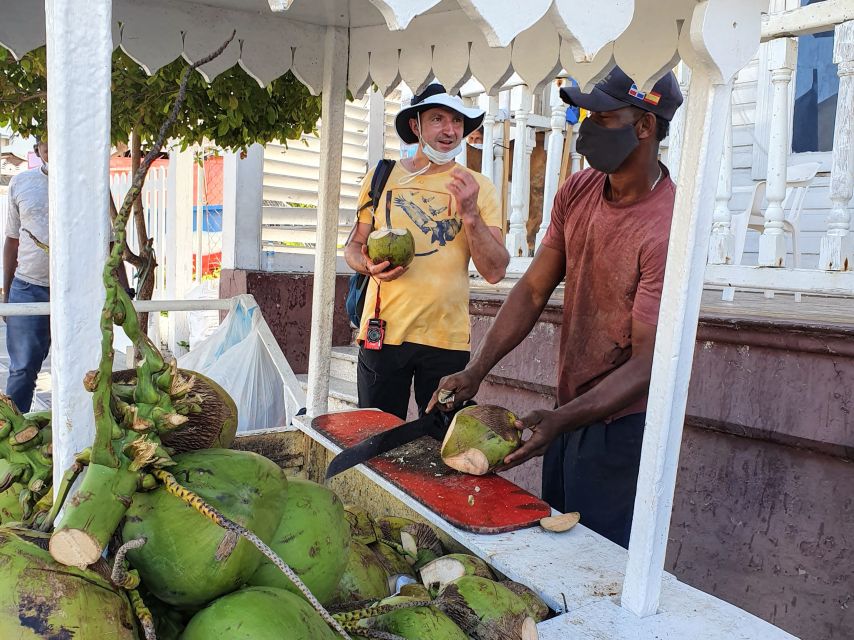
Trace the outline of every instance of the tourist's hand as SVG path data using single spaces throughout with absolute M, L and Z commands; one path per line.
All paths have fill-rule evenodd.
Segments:
M 460 168 L 454 168 L 451 172 L 452 180 L 445 185 L 456 201 L 457 210 L 463 218 L 464 223 L 468 221 L 473 217 L 479 217 L 478 207 L 477 203 L 479 191 L 479 184 L 472 174 Z
M 409 268 L 400 266 L 390 269 L 390 262 L 386 261 L 376 264 L 374 264 L 368 255 L 367 246 L 363 244 L 361 249 L 364 260 L 364 264 L 370 276 L 381 282 L 386 282 L 394 280 L 403 275 Z

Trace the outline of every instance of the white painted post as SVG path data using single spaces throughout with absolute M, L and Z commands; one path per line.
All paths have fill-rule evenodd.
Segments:
M 668 139 L 668 151 L 665 163 L 669 170 L 671 179 L 674 183 L 678 183 L 680 163 L 683 144 L 684 132 L 685 113 L 686 109 L 682 108 L 677 110 L 670 124 Z M 691 74 L 691 70 L 684 62 L 681 61 L 677 69 L 679 84 L 686 104 L 688 99 Z
M 467 139 L 463 138 L 461 147 L 460 148 L 460 153 L 456 156 L 455 161 L 459 164 L 463 166 L 467 166 L 467 152 L 468 146 Z M 465 97 L 461 97 L 462 101 L 465 106 L 471 106 L 472 102 L 471 98 Z
M 580 123 L 576 123 L 572 128 L 572 139 L 570 147 L 570 174 L 574 174 L 582 169 L 582 160 L 583 156 L 577 151 L 576 146 L 579 131 L 580 127 Z
M 494 168 L 495 152 L 494 147 L 495 137 L 494 133 L 497 112 L 498 112 L 498 96 L 489 96 L 489 101 L 483 125 L 484 130 L 483 139 L 483 146 L 481 170 L 482 175 L 494 183 Z
M 656 614 L 658 607 L 686 405 L 706 263 L 708 237 L 711 228 L 728 105 L 731 98 L 731 84 L 716 84 L 708 73 L 696 69 L 691 81 L 691 98 L 685 108 L 685 135 L 681 159 L 681 179 L 676 192 L 667 263 L 657 330 L 653 366 L 626 574 L 622 596 L 622 605 L 640 617 Z
M 526 127 L 526 138 L 525 152 L 526 156 L 524 164 L 525 174 L 525 179 L 524 186 L 525 186 L 523 215 L 525 220 L 525 242 L 523 255 L 528 255 L 530 251 L 527 239 L 527 224 L 530 218 L 531 213 L 530 209 L 531 189 L 531 159 L 537 140 L 535 128 Z
M 195 237 L 195 280 L 196 284 L 201 284 L 203 271 L 202 266 L 203 242 L 204 234 L 203 230 L 204 222 L 204 208 L 206 203 L 205 190 L 205 169 L 204 165 L 205 155 L 204 149 L 200 146 L 195 167 L 196 177 L 196 197 L 195 214 L 194 218 L 196 230 Z
M 263 187 L 264 147 L 259 144 L 254 144 L 247 150 L 245 158 L 241 158 L 239 153 L 226 152 L 223 161 L 223 223 L 222 246 L 222 268 L 227 269 L 260 270 Z
M 729 207 L 729 202 L 732 196 L 731 178 L 732 170 L 732 108 L 730 104 L 727 116 L 724 132 L 723 155 L 719 175 L 712 229 L 709 244 L 708 264 L 728 264 L 732 263 L 733 245 L 733 236 L 731 230 L 731 213 Z
M 782 206 L 786 193 L 787 160 L 790 150 L 789 88 L 797 58 L 797 41 L 793 38 L 781 38 L 770 42 L 769 57 L 771 64 L 771 79 L 773 87 L 771 130 L 768 146 L 768 164 L 766 197 L 768 205 L 765 214 L 765 226 L 759 241 L 758 262 L 760 266 L 775 267 L 784 267 L 786 252 L 786 245 L 783 222 L 784 212 Z
M 559 180 L 564 144 L 564 131 L 566 127 L 566 112 L 567 106 L 560 97 L 560 86 L 554 81 L 551 86 L 550 106 L 551 110 L 551 131 L 548 142 L 543 201 L 543 212 L 542 221 L 536 237 L 535 249 L 539 247 L 550 223 L 554 197 L 559 186 Z
M 819 268 L 832 271 L 851 271 L 854 257 L 854 238 L 850 229 L 851 218 L 848 206 L 854 193 L 854 20 L 835 27 L 834 62 L 838 65 L 839 87 L 834 134 L 830 187 L 831 211 L 828 217 L 828 230 L 821 242 Z
M 384 156 L 385 150 L 385 99 L 381 92 L 371 89 L 368 100 L 369 110 L 367 149 L 367 156 L 368 168 L 374 168 Z
M 45 5 L 48 85 L 48 131 L 51 155 L 49 175 L 51 316 L 52 354 L 51 360 L 53 433 L 53 487 L 58 490 L 63 474 L 72 462 L 75 454 L 92 445 L 94 438 L 94 415 L 91 395 L 83 389 L 82 380 L 88 371 L 97 369 L 101 350 L 99 320 L 104 300 L 103 267 L 106 260 L 109 234 L 109 213 L 107 207 L 109 192 L 110 98 L 112 39 L 112 1 L 94 0 L 82 4 L 72 0 L 47 0 Z M 80 105 L 85 105 L 85 117 L 81 114 Z
M 331 356 L 336 270 L 336 250 L 339 222 L 340 188 L 347 79 L 348 33 L 346 29 L 329 26 L 326 31 L 325 42 L 322 99 L 322 122 L 318 216 L 312 307 L 307 400 L 307 414 L 312 417 L 326 413 L 328 408 L 329 374 Z
M 171 299 L 183 298 L 192 283 L 192 255 L 193 161 L 193 153 L 189 149 L 182 152 L 174 150 L 170 153 L 166 238 L 166 298 Z M 183 313 L 169 313 L 168 328 L 168 345 L 171 352 L 176 358 L 188 351 L 181 344 L 189 341 L 189 327 L 187 315 Z
M 527 203 L 525 199 L 526 187 L 525 183 L 527 174 L 525 163 L 531 158 L 527 152 L 527 120 L 531 110 L 532 96 L 530 89 L 525 85 L 520 85 L 520 104 L 515 113 L 515 125 L 513 167 L 513 179 L 511 184 L 509 225 L 509 232 L 505 240 L 510 257 L 527 256 L 526 229 L 526 207 Z

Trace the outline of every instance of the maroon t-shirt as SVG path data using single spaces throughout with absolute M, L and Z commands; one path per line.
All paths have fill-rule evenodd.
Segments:
M 565 256 L 565 291 L 558 380 L 558 401 L 561 406 L 588 391 L 631 357 L 633 318 L 652 325 L 657 323 L 674 201 L 675 187 L 664 167 L 663 177 L 652 191 L 641 199 L 625 206 L 613 204 L 604 198 L 605 174 L 589 169 L 574 174 L 559 190 L 555 197 L 551 222 L 542 244 L 559 251 Z M 611 419 L 646 410 L 646 397 L 613 415 Z

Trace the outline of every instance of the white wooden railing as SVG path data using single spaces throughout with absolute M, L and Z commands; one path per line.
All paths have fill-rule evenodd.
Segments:
M 826 228 L 821 240 L 817 267 L 813 269 L 786 268 L 787 247 L 784 232 L 784 202 L 787 196 L 787 175 L 791 145 L 791 84 L 797 61 L 797 40 L 789 35 L 772 39 L 766 44 L 772 85 L 770 133 L 767 143 L 768 157 L 764 227 L 759 239 L 758 267 L 737 264 L 733 254 L 732 213 L 729 203 L 732 196 L 732 138 L 730 121 L 724 150 L 706 278 L 706 284 L 725 287 L 724 298 L 731 300 L 734 288 L 760 289 L 767 292 L 778 291 L 798 293 L 809 292 L 826 295 L 854 295 L 854 275 L 852 261 L 854 257 L 854 241 L 852 237 L 850 205 L 854 189 L 854 20 L 834 26 L 827 23 L 827 29 L 834 28 L 834 63 L 838 66 L 839 86 L 827 206 Z M 771 6 L 779 13 L 785 9 L 785 2 L 780 1 Z M 823 25 L 809 23 L 810 31 L 821 30 Z
M 287 416 L 293 416 L 306 407 L 305 392 L 265 320 L 262 316 L 257 328 L 276 370 L 282 381 L 284 389 L 284 402 Z M 165 300 L 167 299 L 133 301 L 135 311 L 155 314 L 161 311 L 167 311 L 173 313 L 185 313 L 195 311 L 206 311 L 210 310 L 227 311 L 231 308 L 233 299 L 188 300 Z M 0 303 L 0 317 L 50 315 L 50 301 L 40 303 Z M 250 304 L 254 304 L 254 297 L 247 295 Z

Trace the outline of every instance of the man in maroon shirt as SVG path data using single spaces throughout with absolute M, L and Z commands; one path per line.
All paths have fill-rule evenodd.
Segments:
M 560 344 L 557 409 L 533 411 L 519 420 L 516 427 L 532 431 L 525 445 L 505 459 L 506 469 L 543 454 L 543 497 L 559 512 L 580 511 L 582 524 L 625 547 L 629 541 L 658 314 L 675 192 L 667 168 L 658 161 L 659 142 L 666 136 L 670 121 L 683 99 L 673 73 L 658 81 L 651 92 L 644 93 L 617 67 L 587 95 L 573 87 L 560 91 L 564 101 L 591 111 L 580 127 L 577 148 L 591 168 L 572 175 L 556 194 L 550 227 L 530 267 L 511 291 L 474 357 L 464 371 L 442 379 L 430 407 L 437 403 L 439 389 L 454 393 L 454 404 L 473 397 L 487 372 L 528 335 L 556 287 L 565 279 L 564 306 Z

